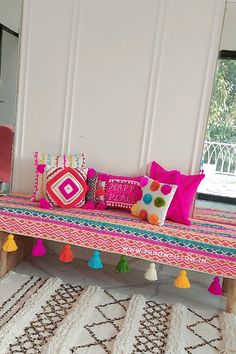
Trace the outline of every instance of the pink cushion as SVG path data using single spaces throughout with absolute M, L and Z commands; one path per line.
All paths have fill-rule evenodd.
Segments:
M 204 174 L 190 175 L 185 175 L 176 170 L 168 171 L 154 161 L 153 161 L 150 168 L 150 177 L 154 179 L 158 179 L 160 182 L 165 183 L 176 184 L 178 187 L 167 213 L 167 218 L 173 221 L 183 224 L 190 225 L 189 215 L 195 196 L 198 187 L 200 183 L 205 176 Z
M 137 198 L 141 191 L 141 188 L 139 183 L 141 177 L 136 177 L 116 176 L 98 172 L 91 168 L 90 168 L 88 172 L 87 184 L 89 189 L 86 195 L 86 203 L 84 207 L 90 209 L 95 208 L 100 209 L 104 209 L 108 207 L 112 208 L 127 209 L 131 209 L 132 205 L 137 202 Z
M 109 175 L 106 186 L 105 201 L 107 206 L 113 208 L 127 209 L 130 210 L 133 204 L 137 203 L 137 195 L 141 192 L 140 181 L 140 177 L 133 177 L 115 176 Z

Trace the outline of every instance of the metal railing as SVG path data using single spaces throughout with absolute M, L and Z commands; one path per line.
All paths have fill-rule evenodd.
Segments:
M 231 144 L 215 142 L 205 142 L 203 150 L 203 159 L 202 159 L 205 164 L 211 164 L 215 165 L 215 171 L 216 173 L 232 175 L 236 175 L 236 144 Z

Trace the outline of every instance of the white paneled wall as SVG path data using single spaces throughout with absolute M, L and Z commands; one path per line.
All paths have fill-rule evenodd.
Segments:
M 44 0 L 24 1 L 21 55 L 20 83 L 13 185 L 14 191 L 31 192 L 33 185 L 33 151 L 42 150 L 54 153 L 61 152 L 87 152 L 89 165 L 114 173 L 138 174 L 144 171 L 149 160 L 156 159 L 170 168 L 179 168 L 186 172 L 192 172 L 198 169 L 207 116 L 207 112 L 224 14 L 225 0 Z

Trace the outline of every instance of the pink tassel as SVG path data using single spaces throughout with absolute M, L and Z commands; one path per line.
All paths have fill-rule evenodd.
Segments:
M 37 168 L 38 173 L 43 174 L 45 170 L 46 166 L 46 164 L 39 164 L 38 163 Z
M 101 201 L 102 202 L 98 202 L 96 206 L 96 209 L 101 210 L 105 210 L 107 208 L 106 204 Z
M 86 202 L 82 208 L 85 209 L 86 209 L 90 210 L 95 209 L 95 203 L 93 201 L 89 201 L 87 202 Z
M 47 200 L 46 198 L 42 198 L 39 200 L 40 206 L 41 208 L 46 209 L 52 209 L 51 205 Z
M 217 296 L 221 296 L 223 293 L 222 288 L 220 283 L 220 279 L 217 275 L 217 278 L 216 276 L 210 285 L 208 289 L 208 292 L 212 294 Z
M 35 244 L 32 249 L 32 256 L 38 257 L 42 257 L 43 256 L 46 254 L 46 249 L 43 243 L 43 240 L 39 239 L 37 239 Z

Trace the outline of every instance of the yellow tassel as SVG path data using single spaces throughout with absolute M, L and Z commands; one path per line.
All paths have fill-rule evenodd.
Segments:
M 186 274 L 186 271 L 182 270 L 181 270 L 179 275 L 176 279 L 175 282 L 175 286 L 178 288 L 190 288 L 190 283 Z
M 18 248 L 14 239 L 14 235 L 10 234 L 9 233 L 8 238 L 3 245 L 3 251 L 8 252 L 13 252 L 17 250 Z

